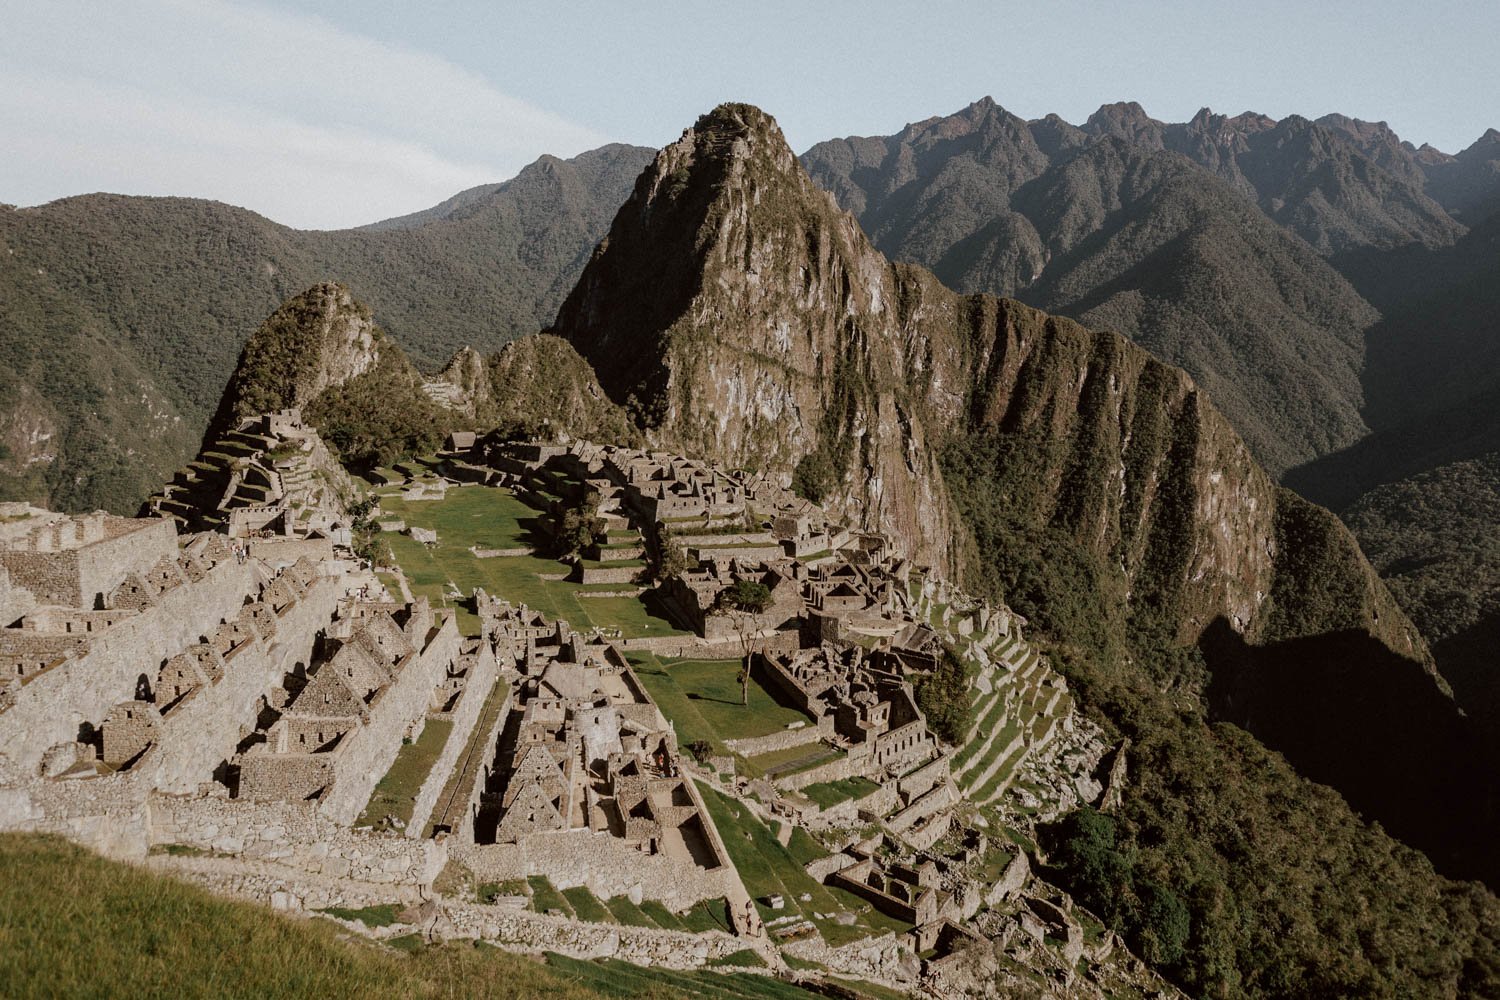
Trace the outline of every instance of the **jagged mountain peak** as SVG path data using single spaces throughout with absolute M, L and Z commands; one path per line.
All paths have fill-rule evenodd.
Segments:
M 381 360 L 384 340 L 366 306 L 356 300 L 348 286 L 334 282 L 321 282 L 285 302 L 262 323 L 246 342 L 209 431 L 214 438 L 239 421 L 256 415 L 306 405 L 323 392 L 375 368 Z

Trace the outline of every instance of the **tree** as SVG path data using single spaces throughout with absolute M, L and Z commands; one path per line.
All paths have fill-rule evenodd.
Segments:
M 947 743 L 954 745 L 961 744 L 973 722 L 973 710 L 967 669 L 962 661 L 950 650 L 946 648 L 933 673 L 919 679 L 915 687 L 916 700 L 931 730 Z
M 770 588 L 760 581 L 740 577 L 720 595 L 720 601 L 731 609 L 750 614 L 761 614 L 770 606 L 772 598 Z
M 762 613 L 770 606 L 772 598 L 770 588 L 760 581 L 741 577 L 719 594 L 718 603 L 731 615 L 736 633 L 740 640 L 743 658 L 742 667 L 738 677 L 742 690 L 742 705 L 748 707 L 748 691 L 757 627 L 756 616 Z
M 658 522 L 657 531 L 659 540 L 658 552 L 657 579 L 663 580 L 682 575 L 691 568 L 685 551 L 682 545 L 669 535 L 664 524 Z
M 566 508 L 557 520 L 554 542 L 554 551 L 558 559 L 567 560 L 577 558 L 583 550 L 593 543 L 595 539 L 605 531 L 605 521 L 598 516 L 599 498 L 590 492 L 577 506 Z

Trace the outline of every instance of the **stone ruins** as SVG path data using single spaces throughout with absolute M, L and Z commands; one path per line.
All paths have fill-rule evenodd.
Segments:
M 70 517 L 14 504 L 0 506 L 0 828 L 58 833 L 113 856 L 140 860 L 225 891 L 304 911 L 436 900 L 426 933 L 690 969 L 751 947 L 770 973 L 793 975 L 786 958 L 901 988 L 965 976 L 977 953 L 1070 940 L 1083 919 L 1064 897 L 1041 905 L 1024 849 L 995 824 L 1024 828 L 1030 814 L 1121 794 L 1125 750 L 1117 752 L 1108 793 L 1096 776 L 1108 748 L 1073 708 L 1065 683 L 1023 640 L 1020 618 L 969 596 L 905 557 L 897 541 L 830 522 L 822 510 L 765 477 L 713 468 L 680 456 L 584 443 L 506 442 L 454 433 L 439 478 L 399 486 L 402 499 L 438 502 L 462 483 L 506 490 L 555 521 L 570 508 L 594 511 L 599 529 L 571 570 L 578 586 L 612 597 L 650 594 L 678 630 L 648 637 L 574 628 L 502 592 L 459 595 L 471 626 L 353 554 L 348 504 L 359 493 L 295 410 L 251 420 L 213 445 L 131 520 L 100 513 Z M 749 678 L 797 720 L 767 735 L 724 739 L 722 752 L 679 745 L 676 720 L 655 701 L 633 656 L 744 663 Z M 753 898 L 734 858 L 752 831 L 813 856 L 793 873 L 841 904 L 779 892 Z M 939 739 L 923 710 L 922 684 L 956 662 L 969 680 L 973 721 L 956 746 Z M 693 932 L 594 919 L 542 903 L 544 891 L 678 914 L 722 913 L 718 925 Z M 443 539 L 377 510 L 372 521 L 430 547 Z M 416 760 L 422 763 L 394 806 L 383 789 Z M 530 551 L 473 549 L 476 560 L 529 555 Z M 1110 962 L 1108 949 L 1086 947 L 1074 960 Z M 1025 936 L 1048 919 L 1061 931 Z

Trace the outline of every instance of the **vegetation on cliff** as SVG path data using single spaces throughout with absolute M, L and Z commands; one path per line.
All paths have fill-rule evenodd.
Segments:
M 1278 489 L 1195 382 L 1117 335 L 1099 334 L 1006 300 L 953 294 L 919 268 L 890 265 L 807 184 L 773 122 L 754 108 L 719 107 L 658 157 L 560 313 L 557 328 L 600 366 L 624 355 L 603 382 L 663 443 L 731 463 L 756 454 L 857 522 L 901 536 L 921 559 L 957 564 L 972 589 L 1002 599 L 1031 620 L 1030 634 L 1046 642 L 1091 715 L 1138 746 L 1114 848 L 1132 858 L 1133 909 L 1113 914 L 1192 994 L 1221 996 L 1394 995 L 1436 982 L 1443 991 L 1482 993 L 1498 953 L 1494 897 L 1444 881 L 1420 855 L 1360 819 L 1337 794 L 1309 781 L 1226 717 L 1285 741 L 1299 768 L 1355 789 L 1367 814 L 1398 819 L 1413 837 L 1434 833 L 1411 816 L 1428 770 L 1473 768 L 1448 740 L 1414 770 L 1394 770 L 1385 790 L 1360 782 L 1342 748 L 1386 738 L 1381 765 L 1460 720 L 1433 676 L 1424 646 L 1336 519 Z M 1274 724 L 1289 708 L 1329 713 L 1310 743 Z M 1389 710 L 1404 703 L 1419 708 L 1402 739 L 1389 740 Z M 1304 669 L 1315 683 L 1300 709 L 1287 678 Z M 953 523 L 966 541 L 951 551 L 933 538 Z
M 247 336 L 284 302 L 319 281 L 343 281 L 416 361 L 433 369 L 466 344 L 487 352 L 547 325 L 652 151 L 613 144 L 566 161 L 544 156 L 510 181 L 468 191 L 427 212 L 354 231 L 304 232 L 286 228 L 246 210 L 197 199 L 88 195 L 27 209 L 0 208 L 0 361 L 0 441 L 13 455 L 0 455 L 0 498 L 26 497 L 65 510 L 107 509 L 127 513 L 192 455 Z

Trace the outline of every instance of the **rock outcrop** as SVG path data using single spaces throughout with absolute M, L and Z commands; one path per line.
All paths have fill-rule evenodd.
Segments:
M 787 474 L 831 470 L 824 505 L 861 525 L 908 539 L 917 558 L 956 571 L 964 559 L 951 543 L 958 523 L 937 454 L 945 447 L 977 437 L 1025 442 L 1025 461 L 969 471 L 1007 493 L 1022 527 L 1062 529 L 1100 561 L 1119 570 L 1123 596 L 1169 603 L 1178 640 L 1191 641 L 1217 618 L 1255 640 L 1274 622 L 1277 638 L 1291 638 L 1330 624 L 1305 618 L 1295 606 L 1308 581 L 1283 557 L 1279 513 L 1287 501 L 1192 379 L 1115 334 L 1097 333 L 1004 298 L 956 295 L 921 267 L 891 264 L 871 245 L 853 218 L 813 185 L 768 115 L 748 105 L 723 105 L 702 118 L 647 168 L 554 325 L 597 369 L 606 392 L 629 409 L 654 440 L 683 451 Z M 1329 516 L 1315 530 L 1347 559 L 1339 577 L 1348 584 L 1337 627 L 1370 630 L 1404 655 L 1422 659 L 1426 651 L 1340 525 Z
M 247 341 L 205 440 L 214 439 L 239 421 L 264 413 L 308 405 L 327 389 L 341 385 L 377 367 L 387 346 L 367 307 L 356 301 L 347 286 L 326 282 L 315 285 L 278 308 Z

